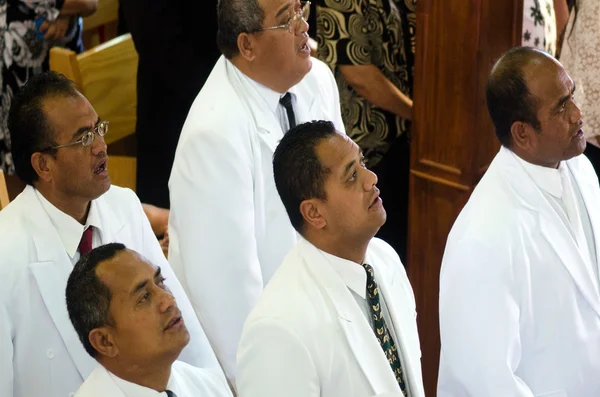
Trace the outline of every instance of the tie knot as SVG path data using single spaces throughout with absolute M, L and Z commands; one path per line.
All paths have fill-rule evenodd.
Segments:
M 173 392 L 169 390 L 167 390 L 165 391 L 168 397 L 177 397 L 177 395 Z
M 283 97 L 281 97 L 279 102 L 286 108 L 291 107 L 292 103 L 292 100 L 291 95 L 288 91 Z
M 367 276 L 368 282 L 374 279 L 374 271 L 371 265 L 367 264 L 368 263 L 364 263 L 361 265 L 365 268 Z

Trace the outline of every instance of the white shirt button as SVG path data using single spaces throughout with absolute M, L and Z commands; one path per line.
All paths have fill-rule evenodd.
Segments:
M 48 349 L 46 354 L 48 359 L 53 359 L 55 354 L 53 349 Z
M 69 397 L 74 397 L 75 395 L 75 393 L 73 392 L 71 393 L 69 393 Z

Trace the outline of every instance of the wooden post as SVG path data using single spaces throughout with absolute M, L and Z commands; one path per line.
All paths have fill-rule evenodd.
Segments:
M 410 182 L 408 252 L 408 273 L 415 292 L 422 352 L 422 364 L 426 395 L 432 397 L 436 395 L 440 343 L 438 312 L 439 271 L 447 236 L 453 223 L 477 182 L 483 174 L 499 147 L 485 104 L 485 84 L 492 65 L 503 52 L 520 43 L 523 9 L 522 0 L 418 0 L 414 99 L 414 127 L 412 136 Z

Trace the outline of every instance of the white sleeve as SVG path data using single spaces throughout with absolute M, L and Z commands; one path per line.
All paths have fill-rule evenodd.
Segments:
M 14 371 L 12 362 L 14 353 L 11 333 L 10 322 L 5 304 L 5 302 L 0 302 L 0 396 L 13 396 Z
M 321 396 L 318 373 L 309 352 L 297 333 L 280 321 L 273 319 L 261 319 L 246 325 L 238 353 L 238 364 L 239 372 L 237 384 L 240 397 L 317 397 Z
M 162 274 L 166 279 L 166 283 L 175 298 L 190 335 L 190 342 L 182 352 L 178 359 L 199 368 L 207 368 L 221 372 L 220 366 L 204 332 L 197 318 L 190 302 L 184 290 L 165 257 L 163 252 L 140 202 L 134 192 L 129 191 L 135 201 L 138 219 L 141 219 L 141 233 L 143 244 L 143 252 L 139 252 L 153 264 L 161 267 Z
M 440 290 L 439 303 L 441 347 L 440 381 L 438 385 L 438 397 L 457 396 L 516 397 L 533 397 L 533 393 L 525 382 L 515 374 L 521 359 L 521 345 L 519 325 L 520 307 L 512 270 L 510 247 L 501 243 L 492 247 L 477 241 L 464 240 L 454 246 L 449 243 L 444 256 L 440 278 Z
M 235 360 L 237 347 L 245 319 L 257 301 L 263 287 L 261 268 L 259 261 L 255 233 L 255 217 L 253 163 L 251 158 L 249 142 L 236 141 L 228 135 L 211 132 L 200 134 L 180 143 L 170 182 L 171 213 L 169 223 L 169 258 L 186 289 L 202 325 L 229 380 L 234 383 L 236 365 Z

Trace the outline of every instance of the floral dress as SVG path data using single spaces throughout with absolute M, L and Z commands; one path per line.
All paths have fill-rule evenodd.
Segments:
M 0 168 L 10 174 L 14 173 L 14 167 L 10 150 L 10 137 L 6 124 L 12 99 L 16 91 L 33 75 L 48 69 L 48 59 L 50 43 L 38 37 L 35 21 L 39 16 L 53 22 L 58 16 L 64 0 L 0 0 L 0 84 L 1 88 L 0 97 Z M 76 51 L 81 51 L 81 19 L 77 18 L 62 44 Z
M 557 30 L 555 13 L 553 0 L 524 0 L 523 28 L 522 31 L 522 45 L 537 48 L 546 52 L 553 56 L 555 55 L 557 46 Z

